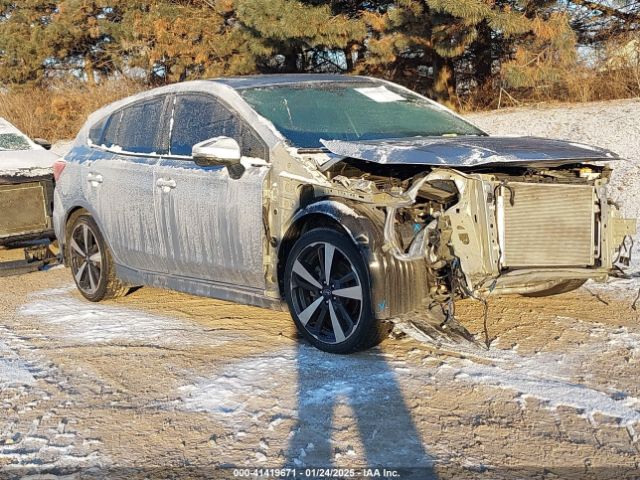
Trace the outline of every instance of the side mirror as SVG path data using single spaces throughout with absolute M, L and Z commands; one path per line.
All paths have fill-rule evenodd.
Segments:
M 244 174 L 245 168 L 241 161 L 241 150 L 239 145 L 234 139 L 224 136 L 220 136 L 199 143 L 193 146 L 192 150 L 192 154 L 194 161 L 197 165 L 205 167 L 217 166 L 221 165 L 227 167 L 230 178 L 238 179 Z
M 46 150 L 51 150 L 52 146 L 51 142 L 41 138 L 36 138 L 32 141 L 36 144 L 42 147 Z

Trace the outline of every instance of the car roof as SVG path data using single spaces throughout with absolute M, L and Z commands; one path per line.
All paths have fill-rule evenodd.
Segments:
M 224 84 L 236 90 L 259 87 L 277 86 L 319 82 L 324 83 L 329 82 L 352 83 L 372 82 L 376 81 L 368 77 L 360 76 L 354 76 L 335 74 L 267 74 L 263 75 L 255 75 L 231 77 L 223 77 L 209 80 L 214 82 Z

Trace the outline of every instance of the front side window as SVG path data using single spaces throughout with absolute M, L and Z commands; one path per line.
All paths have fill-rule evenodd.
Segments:
M 163 116 L 165 97 L 157 97 L 150 100 L 142 101 L 126 107 L 112 114 L 104 131 L 102 142 L 106 147 L 125 152 L 147 154 L 162 154 L 167 153 L 166 137 Z
M 170 149 L 171 155 L 182 156 L 191 156 L 193 146 L 201 142 L 215 137 L 224 136 L 235 139 L 239 143 L 244 156 L 266 158 L 266 148 L 257 135 L 234 113 L 218 100 L 212 96 L 200 94 L 190 94 L 177 96 L 174 110 Z
M 465 135 L 486 135 L 482 131 L 441 107 L 403 89 L 385 83 L 368 80 L 356 81 L 314 82 L 242 89 L 238 91 L 248 103 L 261 115 L 271 121 L 293 147 L 321 148 L 320 140 L 373 140 L 422 136 Z

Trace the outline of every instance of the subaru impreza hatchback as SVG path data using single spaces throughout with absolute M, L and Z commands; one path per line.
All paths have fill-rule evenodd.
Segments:
M 79 290 L 88 300 L 97 301 L 126 293 L 131 286 L 149 285 L 275 309 L 288 309 L 301 333 L 317 347 L 328 352 L 345 353 L 369 347 L 379 342 L 385 321 L 435 302 L 446 306 L 463 297 L 483 298 L 490 293 L 555 294 L 579 287 L 587 278 L 602 281 L 628 261 L 629 236 L 636 233 L 635 221 L 621 218 L 616 204 L 607 198 L 606 187 L 616 155 L 603 149 L 574 143 L 530 137 L 506 138 L 489 136 L 449 110 L 396 84 L 370 78 L 321 75 L 285 75 L 244 77 L 182 83 L 149 91 L 110 105 L 92 114 L 61 165 L 55 195 L 54 227 Z

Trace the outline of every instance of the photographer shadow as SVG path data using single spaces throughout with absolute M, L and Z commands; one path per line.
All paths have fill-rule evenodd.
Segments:
M 347 356 L 329 355 L 301 342 L 297 348 L 297 366 L 298 384 L 297 409 L 298 413 L 297 424 L 291 434 L 287 455 L 288 466 L 300 468 L 327 467 L 345 468 L 404 469 L 400 478 L 418 478 L 422 480 L 438 478 L 433 469 L 433 459 L 424 448 L 421 436 L 415 424 L 410 410 L 403 397 L 394 369 L 377 349 Z M 362 465 L 362 457 L 367 464 Z

